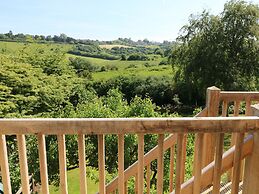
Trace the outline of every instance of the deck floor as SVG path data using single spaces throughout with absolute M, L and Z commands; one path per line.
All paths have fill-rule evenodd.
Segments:
M 231 194 L 231 187 L 232 183 L 230 182 L 226 183 L 221 183 L 220 194 Z M 201 193 L 204 194 L 212 194 L 213 186 L 210 187 Z M 240 182 L 239 186 L 239 190 L 238 194 L 242 194 L 243 186 L 243 182 Z

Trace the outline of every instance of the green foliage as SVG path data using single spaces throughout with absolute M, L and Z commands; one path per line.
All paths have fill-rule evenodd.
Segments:
M 75 58 L 69 58 L 70 65 L 75 69 L 78 76 L 81 77 L 87 78 L 90 79 L 92 78 L 92 72 L 96 72 L 99 68 L 99 67 L 94 65 L 89 61 L 85 59 L 77 57 Z
M 32 66 L 37 68 L 41 68 L 45 74 L 50 75 L 52 74 L 60 76 L 64 74 L 70 74 L 71 70 L 67 64 L 65 60 L 65 54 L 59 47 L 53 46 L 49 46 L 48 49 L 43 45 L 27 45 L 29 46 L 25 46 L 19 53 L 19 57 L 18 55 L 17 60 L 22 62 L 31 64 Z
M 174 95 L 176 94 L 174 90 L 174 83 L 172 78 L 164 76 L 157 77 L 155 76 L 150 76 L 146 78 L 141 78 L 138 76 L 120 76 L 114 78 L 107 81 L 94 82 L 93 87 L 99 95 L 104 95 L 107 93 L 110 88 L 119 88 L 119 89 L 125 96 L 125 97 L 129 103 L 135 96 L 141 96 L 142 98 L 149 97 L 158 105 L 172 104 L 176 105 L 174 100 Z
M 181 44 L 172 52 L 171 59 L 174 67 L 178 72 L 176 78 L 181 89 L 185 87 L 191 99 L 197 97 L 195 90 L 199 91 L 198 94 L 202 95 L 200 91 L 205 91 L 206 87 L 214 85 L 226 90 L 232 90 L 253 89 L 258 88 L 259 66 L 259 58 L 258 35 L 259 27 L 258 23 L 259 15 L 259 10 L 258 5 L 241 1 L 229 1 L 225 6 L 223 11 L 220 15 L 214 16 L 205 11 L 201 15 L 195 16 L 192 15 L 189 20 L 189 24 L 183 27 L 182 32 L 178 39 Z
M 155 48 L 154 54 L 161 55 L 163 57 L 164 56 L 164 52 L 161 48 L 157 48 L 156 50 Z

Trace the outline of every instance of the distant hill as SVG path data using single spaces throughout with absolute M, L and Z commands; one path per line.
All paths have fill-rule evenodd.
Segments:
M 168 41 L 158 42 L 150 41 L 147 39 L 135 41 L 130 38 L 118 38 L 117 40 L 105 41 L 96 40 L 84 39 L 76 39 L 72 37 L 67 36 L 66 34 L 62 33 L 59 35 L 53 35 L 55 36 L 47 35 L 48 36 L 42 35 L 35 35 L 19 33 L 15 34 L 10 30 L 9 32 L 5 33 L 0 33 L 0 41 L 21 42 L 42 42 L 40 43 L 49 42 L 61 43 L 76 44 L 85 44 L 90 45 L 88 44 L 107 45 L 112 45 L 133 46 L 146 46 L 150 45 L 167 46 L 173 45 L 177 42 L 173 41 Z

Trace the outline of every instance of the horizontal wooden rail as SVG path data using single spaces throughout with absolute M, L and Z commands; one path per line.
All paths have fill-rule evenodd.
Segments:
M 15 134 L 49 134 L 116 134 L 143 133 L 150 134 L 155 133 L 159 134 L 164 133 L 203 133 L 220 132 L 225 133 L 254 131 L 259 130 L 259 117 L 187 117 L 185 118 L 100 118 L 66 119 L 0 119 L 0 134 L 12 135 Z
M 243 100 L 249 99 L 255 101 L 259 101 L 259 92 L 250 92 L 234 91 L 221 91 L 220 94 L 220 100 L 233 101 L 237 100 L 241 101 L 245 101 Z

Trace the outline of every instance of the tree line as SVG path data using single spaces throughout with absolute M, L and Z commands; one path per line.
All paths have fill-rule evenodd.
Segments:
M 117 45 L 138 46 L 150 46 L 154 45 L 161 46 L 170 46 L 175 44 L 175 42 L 173 41 L 165 41 L 161 42 L 149 41 L 148 39 L 140 40 L 135 41 L 130 38 L 118 38 L 117 40 L 105 41 L 96 40 L 84 39 L 78 39 L 68 36 L 64 33 L 58 34 L 60 35 L 35 35 L 20 33 L 14 34 L 11 29 L 9 32 L 5 33 L 0 33 L 0 40 L 11 41 L 32 42 L 42 42 L 40 43 L 49 42 L 61 43 L 76 44 L 83 44 L 90 45 L 88 44 L 107 45 Z

